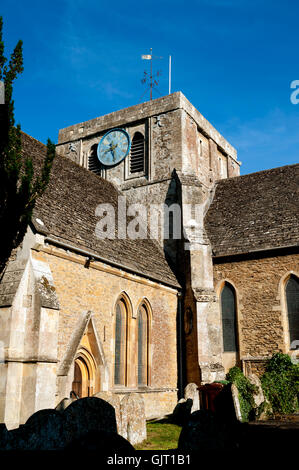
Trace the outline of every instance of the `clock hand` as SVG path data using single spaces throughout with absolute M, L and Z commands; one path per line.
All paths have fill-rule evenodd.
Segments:
M 115 161 L 115 155 L 114 148 L 111 148 L 111 151 L 113 155 L 113 161 Z
M 103 150 L 103 154 L 107 154 L 106 153 L 114 150 L 118 145 L 118 144 L 113 145 L 111 144 L 110 143 L 110 147 L 104 151 Z

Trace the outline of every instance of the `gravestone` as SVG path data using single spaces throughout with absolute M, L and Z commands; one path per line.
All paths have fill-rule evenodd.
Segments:
M 260 380 L 257 375 L 253 374 L 251 374 L 247 377 L 251 384 L 252 384 L 257 387 L 257 391 L 254 395 L 254 400 L 255 406 L 256 408 L 262 404 L 265 400 Z
M 271 413 L 271 406 L 269 402 L 264 395 L 260 379 L 259 378 L 256 374 L 248 374 L 248 379 L 251 383 L 257 387 L 257 392 L 253 395 L 255 406 L 257 419 L 260 420 L 264 420 L 268 419 L 268 417 L 267 413 Z M 258 407 L 263 403 L 265 403 L 264 410 L 258 416 Z
M 9 432 L 6 427 L 5 423 L 0 423 L 0 451 L 5 449 L 9 442 Z
M 191 411 L 191 413 L 200 409 L 200 404 L 199 391 L 198 386 L 194 383 L 189 383 L 185 388 L 184 393 L 184 397 L 187 401 L 187 399 L 191 399 L 193 401 Z
M 63 415 L 58 411 L 54 409 L 43 409 L 33 414 L 21 429 L 21 432 L 24 436 L 23 443 L 24 441 L 25 450 L 47 450 L 60 449 L 64 447 L 68 438 L 65 432 L 65 426 L 64 428 L 65 421 Z
M 55 408 L 58 411 L 63 411 L 76 399 L 68 398 L 63 398 Z
M 94 395 L 94 396 L 103 400 L 104 400 L 112 405 L 115 411 L 115 415 L 117 427 L 117 432 L 120 433 L 121 429 L 121 423 L 120 404 L 120 400 L 119 396 L 109 391 L 105 391 L 107 392 L 100 392 Z
M 146 427 L 145 408 L 144 401 L 141 395 L 136 393 L 130 393 L 122 398 L 120 405 L 121 421 L 121 430 L 120 435 L 129 441 L 133 445 L 142 442 L 147 437 L 146 431 Z
M 237 447 L 232 429 L 223 421 L 219 419 L 216 414 L 209 410 L 200 410 L 191 414 L 191 415 L 188 421 L 183 427 L 179 438 L 178 447 L 179 452 L 187 453 L 199 451 L 224 450 L 230 450 Z
M 178 402 L 172 414 L 170 419 L 172 423 L 182 426 L 187 422 L 191 414 L 191 411 L 193 403 L 192 399 L 188 398 L 183 398 L 178 401 Z
M 67 441 L 67 437 L 64 431 L 64 418 L 60 412 L 52 409 L 44 409 L 35 413 L 29 418 L 25 424 L 16 429 L 9 431 L 7 437 L 5 446 L 2 450 L 30 451 L 43 450 L 58 450 L 63 448 Z
M 233 401 L 235 411 L 237 420 L 241 422 L 242 422 L 241 408 L 240 407 L 239 394 L 238 390 L 235 384 L 232 384 L 231 386 L 231 390 Z
M 129 456 L 134 454 L 136 452 L 133 446 L 125 439 L 117 433 L 102 431 L 90 431 L 79 438 L 75 439 L 68 444 L 65 448 L 65 452 L 70 452 L 72 456 L 74 453 L 79 452 L 82 456 L 82 451 L 93 452 L 97 452 L 98 456 L 103 460 L 103 456 L 110 457 L 114 455 L 120 456 L 121 455 Z
M 81 436 L 89 432 L 105 431 L 110 432 L 117 432 L 115 413 L 114 407 L 102 399 L 95 397 L 87 397 L 75 401 L 65 409 L 63 413 L 65 421 L 66 432 L 72 436 L 72 440 L 76 440 Z
M 25 424 L 8 432 L 5 425 L 0 426 L 0 451 L 8 450 L 21 451 L 66 450 L 79 448 L 89 450 L 108 450 L 118 453 L 118 451 L 128 452 L 133 449 L 132 445 L 119 435 L 117 433 L 115 410 L 111 404 L 98 397 L 81 398 L 74 401 L 62 411 L 51 409 L 40 410 L 32 415 Z M 124 419 L 123 423 L 128 437 L 133 444 L 146 438 L 144 403 L 142 397 L 136 394 L 125 397 L 122 408 Z M 116 406 L 119 401 L 110 397 Z

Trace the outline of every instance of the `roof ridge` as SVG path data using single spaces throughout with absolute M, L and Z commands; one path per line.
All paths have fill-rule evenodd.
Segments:
M 258 171 L 241 175 L 231 177 L 217 180 L 216 181 L 217 184 L 238 179 L 250 177 L 256 175 L 270 173 L 275 172 L 281 169 L 285 169 L 299 166 L 299 163 L 295 163 L 293 164 L 285 165 L 268 169 Z

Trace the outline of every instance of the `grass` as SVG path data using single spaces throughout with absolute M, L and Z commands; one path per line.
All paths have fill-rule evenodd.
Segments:
M 134 446 L 136 450 L 161 450 L 176 449 L 178 445 L 178 440 L 182 427 L 175 424 L 170 423 L 166 420 L 162 420 L 160 421 L 151 421 L 147 423 L 147 439 L 140 443 Z

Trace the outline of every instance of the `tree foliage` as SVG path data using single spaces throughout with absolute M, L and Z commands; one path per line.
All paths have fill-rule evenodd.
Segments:
M 268 360 L 266 370 L 261 379 L 262 386 L 265 394 L 271 405 L 274 414 L 287 414 L 294 413 L 298 408 L 299 380 L 299 365 L 293 363 L 289 355 L 280 353 L 276 353 Z
M 8 62 L 4 54 L 4 44 L 2 36 L 3 20 L 0 16 L 0 80 L 4 82 L 5 90 L 5 105 L 1 105 L 3 118 L 0 145 L 0 221 L 1 233 L 0 256 L 0 273 L 2 272 L 13 249 L 19 245 L 23 238 L 31 218 L 36 199 L 43 193 L 49 181 L 50 173 L 55 153 L 55 145 L 48 139 L 46 156 L 39 177 L 34 174 L 33 164 L 30 155 L 24 156 L 22 152 L 22 137 L 20 125 L 15 126 L 13 92 L 13 83 L 19 74 L 23 72 L 23 61 L 22 40 L 18 42 Z

